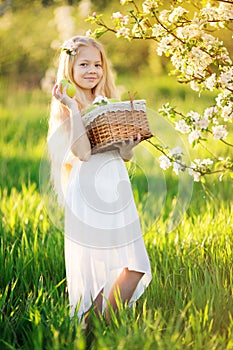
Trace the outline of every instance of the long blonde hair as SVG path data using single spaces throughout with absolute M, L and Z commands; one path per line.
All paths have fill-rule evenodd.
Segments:
M 72 164 L 68 164 L 65 160 L 70 148 L 70 121 L 68 109 L 59 101 L 53 97 L 51 104 L 50 113 L 48 134 L 47 138 L 49 155 L 51 167 L 51 176 L 50 176 L 59 203 L 64 205 L 64 193 L 69 176 L 72 168 Z M 93 46 L 99 50 L 102 62 L 103 75 L 100 81 L 92 92 L 94 97 L 98 95 L 104 96 L 108 98 L 113 98 L 117 97 L 117 91 L 114 82 L 113 76 L 103 46 L 91 38 L 83 36 L 75 36 L 68 41 L 72 43 L 72 48 L 77 53 L 74 55 L 68 54 L 66 50 L 62 50 L 60 54 L 57 75 L 57 82 L 63 79 L 67 79 L 75 84 L 73 76 L 73 67 L 79 53 L 79 48 L 85 46 Z M 77 91 L 75 97 L 80 110 L 82 111 L 87 107 L 83 91 L 76 83 Z

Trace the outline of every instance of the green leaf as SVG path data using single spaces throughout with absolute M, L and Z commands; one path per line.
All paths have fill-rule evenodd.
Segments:
M 86 114 L 90 112 L 96 108 L 98 106 L 96 105 L 92 105 L 90 106 L 85 110 L 84 114 Z
M 99 27 L 95 29 L 93 33 L 93 35 L 97 38 L 101 37 L 105 32 L 107 30 L 103 29 L 105 28 Z

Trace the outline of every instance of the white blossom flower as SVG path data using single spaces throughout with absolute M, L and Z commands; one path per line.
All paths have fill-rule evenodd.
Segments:
M 183 152 L 183 149 L 180 147 L 178 146 L 170 150 L 169 154 L 171 157 L 176 156 L 181 156 Z
M 128 24 L 129 20 L 129 16 L 127 15 L 125 16 L 123 16 L 122 20 L 121 18 L 121 23 L 124 25 Z
M 129 17 L 128 15 L 125 16 L 118 11 L 119 12 L 114 12 L 111 17 L 114 20 L 119 20 L 122 24 L 126 25 L 127 23 L 128 25 Z
M 170 47 L 172 42 L 174 39 L 172 35 L 167 35 L 169 36 L 164 36 L 161 40 L 158 45 L 157 52 L 159 56 L 162 56 L 163 53 L 166 53 Z
M 225 106 L 224 106 L 221 111 L 221 116 L 224 120 L 224 121 L 228 122 L 226 121 L 232 121 L 233 115 L 233 104 L 229 105 L 229 104 Z
M 180 132 L 184 134 L 187 133 L 191 132 L 190 131 L 190 126 L 182 119 L 177 122 L 175 122 L 175 129 Z
M 191 118 L 192 121 L 199 121 L 201 119 L 201 115 L 197 112 L 190 110 L 192 111 L 190 111 L 186 114 L 186 118 Z
M 228 134 L 227 129 L 226 131 L 226 126 L 222 125 L 216 125 L 218 126 L 213 126 L 212 128 L 213 134 L 213 138 L 216 139 L 226 139 L 226 138 Z
M 119 11 L 118 12 L 114 12 L 111 17 L 113 19 L 121 19 L 123 16 Z
M 168 157 L 164 155 L 163 155 L 159 157 L 160 162 L 160 166 L 163 170 L 167 170 L 170 166 L 171 167 L 172 164 Z
M 218 13 L 216 7 L 213 6 L 209 3 L 207 3 L 206 7 L 205 7 L 200 10 L 200 14 L 204 17 L 209 21 L 212 21 L 218 18 Z
M 218 9 L 219 17 L 223 20 L 225 21 L 232 20 L 233 16 L 233 4 L 227 3 L 220 3 Z
M 69 55 L 75 56 L 77 54 L 76 49 L 77 51 L 77 44 L 71 39 L 70 39 L 66 41 L 62 44 L 61 49 L 61 50 L 66 52 Z
M 129 38 L 130 31 L 129 28 L 122 27 L 118 29 L 116 33 L 116 36 L 117 38 L 122 37 Z
M 205 158 L 207 159 L 203 159 L 201 162 L 201 166 L 204 168 L 206 168 L 213 165 L 214 162 L 209 158 Z
M 203 31 L 200 29 L 200 25 L 196 23 L 191 23 L 190 25 L 182 26 L 183 27 L 178 27 L 176 31 L 178 37 L 181 39 L 189 40 L 194 38 L 198 38 L 202 36 L 203 35 Z
M 179 70 L 183 71 L 184 61 L 182 57 L 182 52 L 178 51 L 178 47 L 176 47 L 176 51 L 172 53 L 171 60 L 172 65 L 178 70 Z M 175 41 L 175 44 L 177 44 L 177 41 Z
M 132 32 L 133 36 L 134 36 L 139 38 L 143 36 L 143 31 L 145 31 L 148 29 L 144 26 L 143 21 L 141 21 L 140 23 L 140 27 L 137 22 L 134 26 L 133 25 Z
M 218 108 L 216 106 L 213 106 L 206 108 L 204 112 L 204 118 L 208 119 L 207 120 L 211 117 L 213 117 L 213 115 L 218 113 Z
M 187 64 L 183 66 L 184 70 L 188 75 L 197 77 L 201 76 L 201 78 L 204 74 L 204 72 L 208 66 L 212 63 L 213 58 L 207 53 L 202 50 L 198 47 L 193 47 L 191 51 L 190 52 L 186 54 L 186 58 L 185 63 Z
M 105 104 L 109 103 L 108 98 L 100 95 L 97 95 L 94 100 L 93 103 L 94 104 Z
M 169 14 L 172 12 L 168 10 L 162 10 L 159 15 L 159 20 L 162 22 L 167 22 L 168 20 Z
M 188 139 L 190 144 L 191 144 L 195 141 L 200 139 L 202 136 L 202 134 L 200 130 L 194 129 L 196 130 L 194 130 L 189 134 Z
M 128 0 L 120 0 L 120 4 L 122 5 L 126 5 L 124 4 L 128 3 Z
M 230 87 L 228 88 L 232 88 L 233 78 L 233 67 L 229 67 L 231 68 L 226 69 L 226 67 L 224 72 L 221 72 L 220 77 L 219 75 L 219 80 L 218 80 L 223 88 Z
M 86 31 L 86 36 L 90 37 L 93 33 L 91 29 L 90 29 Z
M 177 175 L 178 175 L 180 171 L 184 171 L 186 167 L 184 163 L 180 163 L 179 161 L 179 163 L 175 161 L 174 160 L 173 166 L 173 170 L 176 174 Z
M 199 160 L 201 159 L 196 159 L 191 163 L 191 167 L 188 170 L 189 175 L 193 176 L 195 182 L 199 182 L 200 181 L 201 173 L 207 172 L 211 170 L 211 166 L 212 166 L 214 162 L 209 158 L 205 158 L 207 159 Z
M 164 28 L 159 24 L 154 24 L 154 26 L 152 28 L 152 36 L 157 37 L 164 35 L 166 32 Z
M 205 80 L 205 84 L 206 88 L 210 90 L 211 91 L 213 91 L 216 83 L 216 75 L 214 72 L 212 75 Z
M 216 99 L 216 103 L 218 107 L 222 108 L 226 103 L 226 101 L 232 93 L 230 93 L 232 92 L 228 90 L 224 90 L 216 97 L 215 101 Z
M 218 95 L 215 99 L 216 103 L 218 107 L 222 107 L 222 100 L 224 99 L 222 93 L 218 94 Z
M 150 12 L 151 11 L 158 7 L 158 5 L 157 1 L 153 0 L 147 0 L 143 2 L 142 5 L 143 11 L 145 14 L 149 14 Z
M 168 20 L 173 23 L 178 21 L 184 14 L 189 12 L 189 11 L 180 6 L 179 6 L 173 10 L 168 17 Z
M 200 128 L 201 129 L 207 129 L 209 124 L 209 119 L 205 117 L 201 118 L 197 123 L 196 126 Z
M 193 176 L 193 178 L 194 182 L 198 182 L 200 181 L 201 173 L 196 171 L 192 168 L 189 168 L 188 171 L 189 175 Z M 196 165 L 193 163 L 191 163 L 191 167 L 193 167 Z
M 195 91 L 199 91 L 200 89 L 200 87 L 198 83 L 194 80 L 193 79 L 190 83 L 190 85 L 191 89 Z
M 233 8 L 232 4 L 228 3 L 222 3 L 217 7 L 212 6 L 209 2 L 205 8 L 204 8 L 200 11 L 201 15 L 207 19 L 210 23 L 209 24 L 214 27 L 218 27 L 223 28 L 225 27 L 225 22 L 231 20 L 233 16 Z

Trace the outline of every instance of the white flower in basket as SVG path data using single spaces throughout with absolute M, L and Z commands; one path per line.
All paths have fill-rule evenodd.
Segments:
M 104 97 L 100 95 L 96 96 L 96 97 L 93 102 L 94 106 L 96 104 L 98 105 L 105 104 L 109 103 L 109 101 L 107 97 Z

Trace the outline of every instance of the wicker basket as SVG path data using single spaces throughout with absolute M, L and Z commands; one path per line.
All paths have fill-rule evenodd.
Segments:
M 146 114 L 146 100 L 135 100 L 133 101 L 114 102 L 99 106 L 90 112 L 84 115 L 83 119 L 91 145 L 93 154 L 110 150 L 116 149 L 115 144 L 128 140 L 131 136 L 135 139 L 137 139 L 137 135 L 140 133 L 142 141 L 151 137 L 152 136 Z

